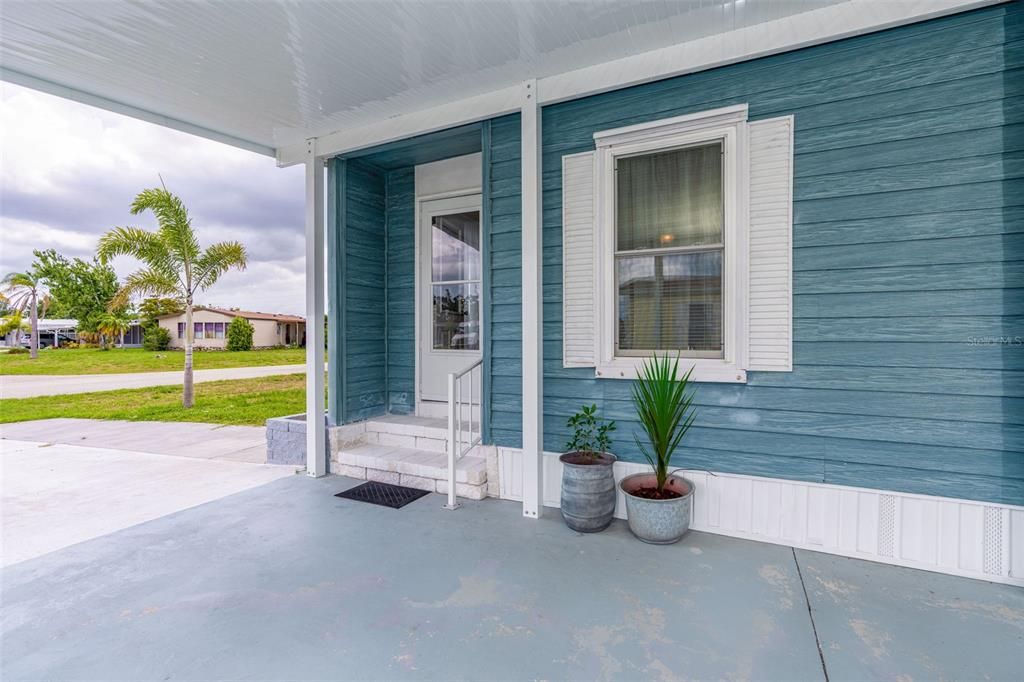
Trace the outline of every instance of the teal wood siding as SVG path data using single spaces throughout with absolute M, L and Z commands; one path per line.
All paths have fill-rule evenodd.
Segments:
M 394 414 L 411 414 L 415 411 L 415 176 L 413 166 L 386 172 L 387 246 L 387 397 L 388 412 Z
M 593 132 L 745 102 L 752 120 L 795 114 L 794 261 L 794 372 L 749 374 L 748 385 L 700 384 L 697 422 L 675 460 L 677 466 L 1019 504 L 1024 504 L 1024 142 L 1024 32 L 1021 5 L 1012 3 L 550 106 L 543 110 L 545 449 L 559 452 L 567 440 L 566 418 L 585 402 L 597 402 L 606 416 L 620 422 L 613 449 L 625 461 L 643 461 L 632 439 L 636 426 L 627 381 L 594 378 L 592 370 L 562 368 L 561 215 L 561 156 L 593 149 Z M 520 446 L 521 412 L 518 119 L 494 121 L 492 159 L 492 437 L 498 445 Z
M 385 323 L 386 317 L 385 279 L 387 262 L 385 258 L 386 232 L 385 209 L 386 187 L 384 174 L 374 166 L 356 159 L 344 161 L 343 203 L 342 222 L 331 227 L 339 231 L 343 248 L 343 261 L 340 266 L 344 307 L 341 341 L 344 366 L 341 388 L 343 398 L 341 422 L 349 422 L 383 414 L 386 407 L 387 364 Z
M 489 232 L 487 236 L 488 277 L 490 285 L 485 357 L 490 365 L 490 395 L 489 434 L 491 442 L 511 447 L 521 447 L 522 414 L 521 279 L 521 149 L 520 118 L 518 114 L 491 120 L 488 150 L 484 155 L 489 161 L 486 168 L 487 204 Z

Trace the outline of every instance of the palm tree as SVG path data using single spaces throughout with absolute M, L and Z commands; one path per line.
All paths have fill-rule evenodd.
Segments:
M 195 294 L 210 287 L 230 268 L 245 269 L 247 261 L 245 248 L 239 242 L 220 242 L 201 250 L 186 209 L 181 200 L 165 188 L 153 188 L 140 191 L 129 209 L 134 216 L 149 209 L 157 217 L 158 229 L 152 232 L 136 227 L 116 227 L 99 240 L 98 255 L 104 263 L 119 255 L 133 256 L 147 266 L 128 276 L 110 304 L 111 309 L 124 307 L 132 295 L 168 297 L 178 301 L 185 310 L 186 321 L 183 405 L 189 409 L 193 403 L 193 306 Z
M 131 325 L 131 320 L 124 310 L 113 311 L 108 310 L 99 317 L 97 325 L 97 329 L 102 335 L 101 343 L 106 349 L 110 346 L 115 338 L 122 337 L 124 332 L 128 330 Z
M 30 317 L 31 336 L 30 345 L 31 358 L 37 359 L 39 344 L 38 324 L 41 306 L 44 318 L 49 299 L 45 292 L 45 280 L 37 271 L 35 267 L 25 272 L 13 272 L 4 277 L 0 285 L 4 288 L 6 301 L 16 312 L 23 313 L 28 309 Z

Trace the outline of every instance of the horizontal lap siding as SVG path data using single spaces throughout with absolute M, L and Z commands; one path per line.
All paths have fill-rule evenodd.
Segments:
M 415 322 L 415 178 L 413 166 L 387 172 L 387 233 L 387 396 L 388 412 L 395 414 L 412 414 L 415 410 Z
M 522 410 L 521 255 L 521 234 L 520 119 L 518 115 L 511 115 L 491 121 L 489 183 L 489 234 L 490 302 L 487 339 L 491 370 L 490 393 L 490 437 L 493 442 L 510 447 L 521 447 Z
M 370 164 L 350 159 L 345 165 L 347 170 L 345 188 L 344 261 L 342 265 L 346 313 L 345 318 L 344 361 L 344 421 L 350 422 L 381 414 L 385 411 L 385 392 L 387 373 L 386 333 L 385 268 L 385 209 L 386 191 L 384 174 Z
M 643 461 L 632 440 L 635 430 L 629 382 L 594 379 L 593 370 L 562 368 L 561 156 L 593 149 L 595 131 L 747 102 L 752 120 L 791 113 L 795 116 L 794 253 L 794 372 L 750 373 L 747 385 L 701 384 L 697 393 L 698 421 L 675 461 L 678 466 L 1024 504 L 1024 347 L 991 340 L 1024 335 L 1024 37 L 1019 4 L 990 8 L 547 107 L 543 112 L 545 449 L 559 451 L 569 435 L 564 422 L 583 402 L 597 402 L 619 425 L 613 450 L 625 460 Z M 516 397 L 520 389 L 518 281 L 518 207 L 505 235 L 496 230 L 492 344 L 495 399 Z M 518 445 L 518 409 L 495 414 L 495 442 Z M 519 157 L 517 149 L 495 157 L 495 170 Z

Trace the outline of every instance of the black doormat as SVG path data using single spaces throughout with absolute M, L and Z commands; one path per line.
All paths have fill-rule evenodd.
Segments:
M 398 509 L 428 494 L 428 491 L 379 482 L 371 481 L 336 494 L 337 497 L 375 504 L 392 508 Z

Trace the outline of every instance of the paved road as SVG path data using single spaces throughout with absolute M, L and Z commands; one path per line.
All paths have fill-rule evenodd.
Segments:
M 26 375 L 0 376 L 0 398 L 20 398 L 111 390 L 152 386 L 181 385 L 183 378 L 183 371 L 167 372 L 149 372 L 114 374 L 76 375 Z M 222 380 L 254 378 L 305 372 L 305 365 L 298 364 L 199 370 L 194 371 L 194 379 L 196 383 Z

